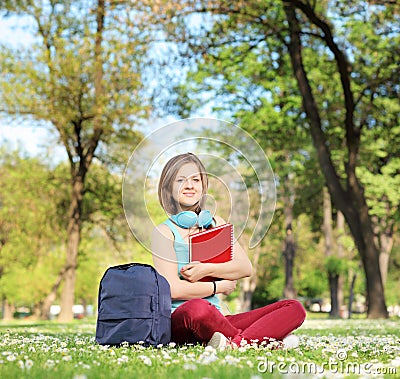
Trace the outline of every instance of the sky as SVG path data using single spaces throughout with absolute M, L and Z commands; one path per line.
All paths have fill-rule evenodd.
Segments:
M 57 137 L 51 125 L 41 125 L 27 119 L 23 121 L 15 121 L 0 115 L 0 145 L 5 143 L 12 149 L 18 148 L 29 155 L 35 156 L 40 155 L 45 155 L 53 157 L 55 161 L 63 160 L 67 158 L 66 154 L 63 148 L 57 144 Z M 0 17 L 0 45 L 6 45 L 14 47 L 23 47 L 28 46 L 34 42 L 33 34 L 29 30 L 32 21 L 27 17 L 21 17 L 11 16 L 9 17 Z M 169 118 L 162 120 L 157 120 L 149 123 L 143 132 L 147 134 L 164 124 L 173 121 Z
M 15 148 L 19 147 L 31 155 L 37 155 L 44 152 L 44 145 L 49 144 L 54 138 L 46 127 L 35 125 L 27 121 L 23 123 L 9 120 L 0 116 L 0 143 L 7 143 L 10 147 Z M 29 31 L 29 27 L 30 23 L 28 18 L 11 16 L 6 18 L 0 18 L 0 43 L 17 47 L 29 46 L 29 44 L 33 43 L 34 39 Z
M 0 145 L 5 143 L 13 149 L 18 148 L 29 155 L 35 156 L 40 155 L 52 156 L 55 161 L 63 160 L 67 158 L 66 154 L 63 148 L 57 144 L 57 140 L 54 130 L 51 125 L 44 126 L 36 124 L 30 120 L 20 121 L 13 121 L 5 117 L 0 114 Z M 23 47 L 28 46 L 34 42 L 33 33 L 29 30 L 33 26 L 31 20 L 27 17 L 22 17 L 11 16 L 7 17 L 0 17 L 0 45 L 6 45 L 14 47 Z M 175 117 L 166 117 L 166 118 L 150 121 L 144 127 L 141 131 L 146 135 L 163 126 L 177 120 Z M 202 117 L 213 117 L 211 109 L 207 107 L 200 112 Z

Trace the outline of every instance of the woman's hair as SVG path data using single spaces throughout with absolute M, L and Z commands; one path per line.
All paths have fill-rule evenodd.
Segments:
M 176 156 L 170 159 L 163 168 L 160 179 L 158 189 L 158 195 L 160 203 L 166 212 L 171 215 L 178 214 L 181 210 L 178 203 L 174 198 L 172 193 L 173 183 L 176 178 L 178 172 L 183 165 L 190 163 L 194 163 L 198 168 L 202 183 L 203 190 L 202 191 L 202 195 L 207 194 L 208 184 L 208 177 L 204 166 L 198 157 L 192 153 L 184 153 Z M 205 196 L 202 196 L 201 200 L 198 203 L 194 204 L 191 210 L 199 213 L 204 206 Z

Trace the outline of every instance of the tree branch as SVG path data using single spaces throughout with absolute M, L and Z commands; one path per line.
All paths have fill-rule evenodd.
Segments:
M 293 69 L 303 100 L 303 105 L 310 121 L 310 129 L 317 152 L 321 168 L 325 176 L 327 185 L 336 204 L 339 209 L 343 209 L 347 206 L 346 197 L 346 192 L 343 188 L 332 161 L 329 147 L 327 143 L 326 138 L 322 130 L 322 125 L 318 109 L 303 63 L 299 24 L 296 15 L 295 9 L 292 2 L 283 0 L 285 13 L 288 21 L 290 40 L 287 44 Z
M 332 34 L 331 27 L 315 13 L 313 7 L 310 6 L 309 2 L 305 3 L 299 0 L 295 0 L 291 1 L 286 1 L 302 11 L 314 25 L 316 25 L 323 33 L 325 41 L 328 47 L 334 55 L 336 61 L 344 95 L 344 100 L 346 112 L 345 121 L 346 137 L 348 149 L 348 161 L 346 167 L 349 184 L 355 188 L 360 187 L 356 178 L 355 171 L 356 166 L 360 140 L 360 129 L 355 127 L 353 118 L 354 114 L 354 102 L 353 93 L 351 89 L 350 77 L 351 67 L 344 53 L 343 53 L 335 42 Z

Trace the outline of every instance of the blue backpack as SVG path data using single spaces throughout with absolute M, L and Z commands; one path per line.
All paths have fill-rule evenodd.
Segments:
M 131 344 L 141 342 L 146 346 L 150 345 L 155 346 L 169 343 L 171 336 L 171 297 L 169 284 L 166 279 L 162 276 L 150 265 L 135 263 L 131 263 L 108 268 L 100 282 L 98 300 L 98 313 L 96 329 L 96 341 L 103 345 L 118 345 L 124 342 Z

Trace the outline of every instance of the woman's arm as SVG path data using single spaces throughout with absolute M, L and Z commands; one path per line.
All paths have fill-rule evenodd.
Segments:
M 252 265 L 246 253 L 237 241 L 236 241 L 233 248 L 233 260 L 223 263 L 206 263 L 192 262 L 182 268 L 181 271 L 182 276 L 190 282 L 196 282 L 203 277 L 207 276 L 211 276 L 229 280 L 236 280 L 245 277 L 251 276 L 252 272 Z M 215 217 L 218 226 L 226 223 L 223 219 L 219 217 Z
M 165 225 L 160 225 L 153 230 L 151 241 L 154 266 L 159 273 L 166 278 L 169 283 L 171 291 L 171 298 L 174 300 L 187 300 L 195 298 L 202 298 L 212 295 L 214 290 L 214 286 L 212 282 L 200 282 L 192 283 L 186 280 L 178 278 L 178 265 L 173 245 L 174 237 L 169 228 Z M 236 288 L 236 281 L 228 280 L 223 280 L 216 283 L 216 293 L 230 294 Z

